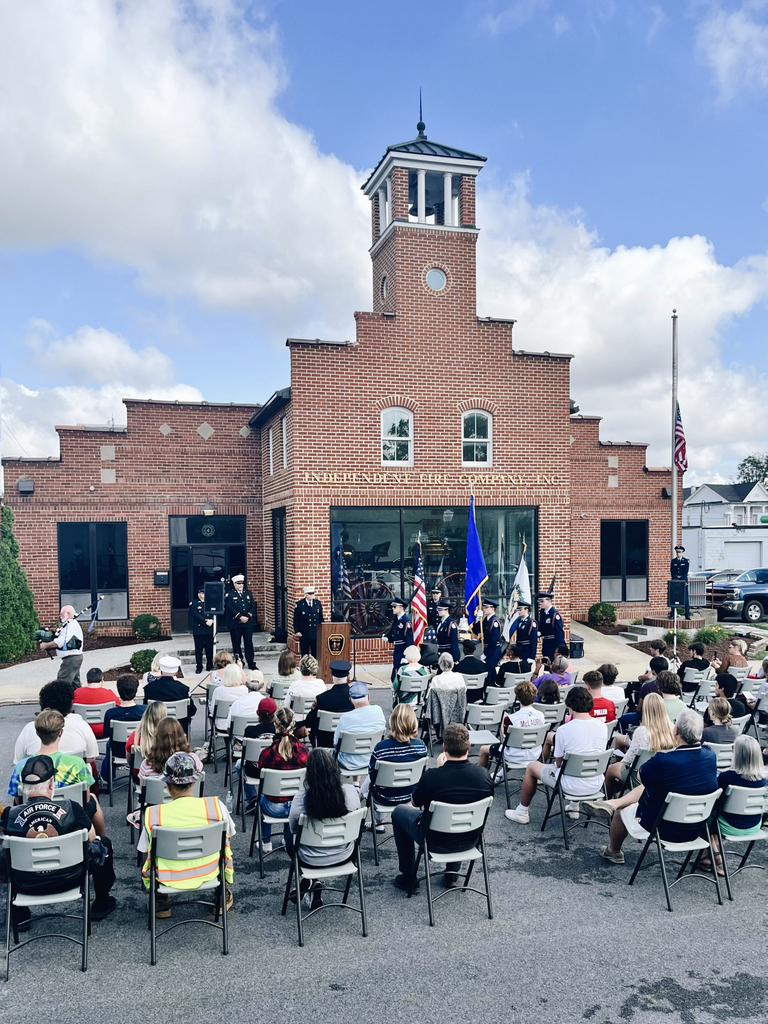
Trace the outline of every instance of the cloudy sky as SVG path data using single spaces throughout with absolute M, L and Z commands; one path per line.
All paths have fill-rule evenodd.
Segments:
M 429 137 L 489 156 L 478 183 L 478 312 L 515 318 L 518 348 L 574 352 L 572 395 L 584 412 L 603 415 L 603 439 L 648 441 L 650 465 L 668 464 L 671 310 L 679 309 L 682 412 L 689 444 L 689 483 L 731 478 L 740 457 L 768 449 L 768 421 L 761 408 L 768 370 L 768 0 L 429 0 L 372 5 L 353 0 L 267 0 L 259 4 L 226 0 L 0 0 L 0 257 L 2 449 L 5 455 L 56 455 L 54 424 L 124 421 L 122 396 L 261 402 L 289 380 L 285 336 L 351 337 L 354 310 L 370 308 L 369 214 L 358 186 L 389 144 L 414 137 L 420 86 Z

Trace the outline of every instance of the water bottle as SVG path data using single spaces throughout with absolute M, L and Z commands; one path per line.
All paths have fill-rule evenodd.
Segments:
M 227 812 L 231 815 L 233 811 L 233 795 L 230 789 L 227 793 L 225 802 L 226 806 Z

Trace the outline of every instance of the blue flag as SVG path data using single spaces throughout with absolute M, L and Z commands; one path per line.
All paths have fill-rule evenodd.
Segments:
M 480 591 L 482 587 L 488 580 L 484 559 L 476 527 L 474 507 L 474 497 L 471 495 L 466 550 L 465 589 L 465 604 L 466 614 L 471 624 L 474 620 L 480 600 Z

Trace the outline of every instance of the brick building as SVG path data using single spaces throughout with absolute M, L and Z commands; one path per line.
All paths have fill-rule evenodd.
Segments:
M 645 445 L 601 443 L 598 418 L 570 415 L 569 354 L 523 352 L 513 347 L 513 321 L 476 315 L 475 180 L 485 158 L 429 141 L 420 122 L 416 140 L 389 147 L 363 187 L 372 207 L 372 312 L 356 312 L 356 335 L 348 341 L 289 338 L 290 384 L 258 407 L 127 401 L 127 429 L 59 428 L 62 454 L 58 460 L 6 460 L 7 500 L 15 507 L 21 556 L 44 617 L 55 614 L 58 600 L 88 594 L 81 552 L 88 541 L 91 591 L 96 592 L 118 530 L 126 532 L 118 584 L 111 611 L 117 630 L 139 611 L 151 611 L 176 631 L 185 628 L 185 608 L 198 581 L 246 570 L 259 604 L 259 619 L 278 635 L 289 635 L 292 604 L 306 582 L 313 581 L 327 610 L 354 623 L 360 660 L 385 661 L 389 649 L 380 639 L 393 593 L 410 596 L 416 541 L 421 540 L 428 584 L 438 582 L 461 610 L 469 495 L 473 490 L 489 581 L 485 592 L 504 602 L 509 594 L 524 543 L 535 583 L 545 586 L 555 577 L 556 602 L 567 622 L 601 597 L 617 604 L 621 615 L 662 612 L 669 561 L 669 501 L 662 496 L 671 471 L 645 467 Z M 155 584 L 154 569 L 170 569 L 170 588 Z

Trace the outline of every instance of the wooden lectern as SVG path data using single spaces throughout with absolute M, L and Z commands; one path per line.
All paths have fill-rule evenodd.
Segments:
M 320 676 L 327 685 L 331 684 L 330 662 L 341 659 L 352 663 L 351 634 L 351 624 L 347 621 L 341 622 L 322 622 L 318 628 L 318 640 L 317 647 Z

